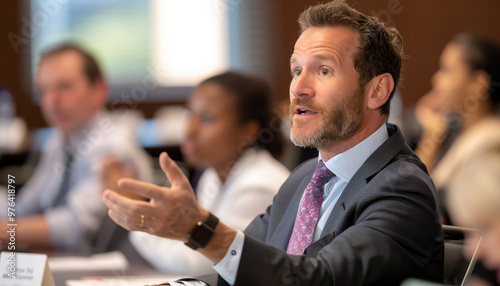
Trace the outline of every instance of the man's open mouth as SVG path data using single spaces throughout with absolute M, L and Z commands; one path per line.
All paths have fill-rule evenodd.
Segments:
M 297 107 L 295 110 L 295 114 L 298 115 L 308 115 L 317 114 L 317 112 L 311 110 L 306 108 Z

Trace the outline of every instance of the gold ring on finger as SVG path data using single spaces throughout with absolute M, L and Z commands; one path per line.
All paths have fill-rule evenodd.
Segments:
M 143 215 L 141 215 L 141 219 L 139 227 L 142 228 L 144 228 L 145 218 L 145 216 Z

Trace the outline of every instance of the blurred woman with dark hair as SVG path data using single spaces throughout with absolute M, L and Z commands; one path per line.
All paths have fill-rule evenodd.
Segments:
M 497 157 L 500 146 L 500 119 L 498 113 L 500 98 L 500 46 L 488 39 L 468 34 L 459 34 L 445 47 L 441 55 L 439 69 L 432 78 L 432 90 L 419 101 L 416 108 L 416 115 L 423 128 L 422 136 L 415 152 L 427 166 L 436 186 L 443 224 L 456 224 L 470 227 L 482 229 L 482 225 L 477 221 L 471 224 L 474 218 L 465 216 L 474 213 L 468 209 L 472 204 L 483 200 L 469 200 L 458 203 L 456 198 L 477 197 L 481 196 L 485 178 L 492 175 L 491 164 L 487 163 L 489 157 Z M 494 277 L 490 279 L 496 273 L 477 272 L 477 276 L 482 276 L 490 281 L 491 285 L 497 285 Z M 454 201 L 451 219 L 445 204 L 447 196 L 452 196 Z M 498 181 L 498 178 L 490 177 L 489 182 Z M 474 172 L 470 172 L 473 161 Z M 496 190 L 500 192 L 500 186 L 496 186 Z M 476 265 L 475 271 L 482 266 Z M 464 189 L 465 184 L 470 187 Z M 464 169 L 470 170 L 464 173 Z M 459 204 L 462 208 L 456 208 Z M 456 195 L 460 191 L 460 196 Z M 478 209 L 477 205 L 473 208 Z
M 486 152 L 490 149 L 500 145 L 500 120 L 497 113 L 500 99 L 500 46 L 490 40 L 467 34 L 458 34 L 444 49 L 441 56 L 439 69 L 432 78 L 432 90 L 420 99 L 416 108 L 416 116 L 423 128 L 423 133 L 416 150 L 417 154 L 426 165 L 429 170 L 438 190 L 447 190 L 450 184 L 456 177 L 457 170 L 471 157 L 477 156 L 479 152 Z M 453 141 L 446 139 L 454 133 Z
M 432 90 L 421 98 L 416 107 L 416 113 L 417 119 L 423 128 L 423 133 L 416 150 L 417 154 L 427 166 L 437 184 L 447 185 L 453 170 L 452 166 L 463 160 L 459 157 L 470 156 L 469 152 L 462 154 L 463 148 L 480 147 L 475 145 L 494 144 L 490 139 L 500 137 L 499 120 L 497 113 L 500 97 L 500 46 L 486 39 L 466 34 L 459 34 L 444 48 L 440 60 L 440 66 L 432 79 Z M 446 139 L 450 132 L 455 130 L 458 136 L 452 141 L 453 145 L 448 151 L 445 147 Z M 479 139 L 470 140 L 480 135 Z
M 188 103 L 191 115 L 187 130 L 187 139 L 181 147 L 185 161 L 193 167 L 204 170 L 195 187 L 198 201 L 205 207 L 230 226 L 243 230 L 256 215 L 264 212 L 281 185 L 289 175 L 289 171 L 273 157 L 280 154 L 283 141 L 280 125 L 279 115 L 272 115 L 270 90 L 267 84 L 262 80 L 238 73 L 228 72 L 204 80 L 195 89 Z M 130 236 L 132 243 L 141 255 L 154 266 L 166 274 L 175 275 L 195 275 L 213 273 L 212 263 L 199 253 L 184 246 L 182 242 L 162 238 L 135 231 Z

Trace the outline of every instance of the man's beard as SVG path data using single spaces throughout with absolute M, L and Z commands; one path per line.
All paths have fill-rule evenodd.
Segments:
M 357 132 L 361 125 L 363 120 L 363 112 L 364 88 L 360 87 L 330 109 L 313 105 L 306 96 L 293 99 L 290 105 L 289 113 L 291 124 L 291 129 L 290 136 L 291 140 L 296 146 L 303 147 L 323 148 L 344 141 Z M 306 134 L 297 134 L 294 130 L 294 126 L 299 126 L 304 124 L 308 124 L 307 119 L 294 119 L 295 109 L 297 105 L 313 110 L 323 117 L 319 127 Z

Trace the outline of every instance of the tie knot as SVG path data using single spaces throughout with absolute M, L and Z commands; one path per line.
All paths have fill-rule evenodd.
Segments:
M 313 176 L 311 180 L 314 184 L 319 185 L 323 185 L 325 184 L 332 179 L 334 175 L 326 166 L 322 160 L 320 160 L 317 165 L 313 173 Z

